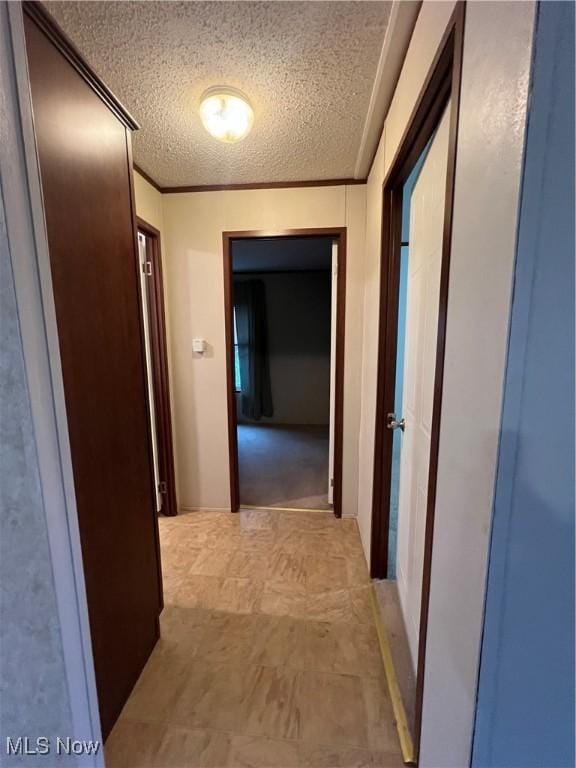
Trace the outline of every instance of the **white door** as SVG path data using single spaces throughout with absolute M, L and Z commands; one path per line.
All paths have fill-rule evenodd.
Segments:
M 156 499 L 156 510 L 160 511 L 162 507 L 162 496 L 159 490 L 160 479 L 159 475 L 158 452 L 153 383 L 153 372 L 150 330 L 150 320 L 146 280 L 151 278 L 151 263 L 147 260 L 146 243 L 146 237 L 139 231 L 138 236 L 138 244 L 140 264 L 140 282 L 143 318 L 146 363 L 149 410 L 149 417 L 151 430 L 153 461 L 154 480 Z
M 331 299 L 331 339 L 330 362 L 330 413 L 329 436 L 329 461 L 328 484 L 328 504 L 333 505 L 334 462 L 334 442 L 335 420 L 335 378 L 336 356 L 336 329 L 337 307 L 337 288 L 338 266 L 338 244 L 335 240 L 332 244 Z
M 398 518 L 397 580 L 400 598 L 414 669 L 417 664 L 424 544 L 428 483 L 438 318 L 440 278 L 447 169 L 449 126 L 449 104 L 430 146 L 413 190 L 410 205 L 410 214 L 403 397 L 403 414 L 405 429 L 402 440 Z

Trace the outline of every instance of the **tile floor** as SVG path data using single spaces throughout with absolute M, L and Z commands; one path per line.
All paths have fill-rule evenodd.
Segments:
M 368 586 L 369 581 L 355 520 L 336 520 L 331 513 L 251 510 L 239 513 L 197 512 L 159 520 L 166 604 L 161 619 L 161 637 L 106 745 L 107 768 L 263 766 L 283 768 L 375 766 L 397 768 L 402 762 L 373 622 Z

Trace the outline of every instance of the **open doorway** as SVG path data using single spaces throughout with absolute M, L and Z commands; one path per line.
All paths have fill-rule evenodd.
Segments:
M 168 370 L 164 303 L 162 269 L 159 231 L 138 217 L 138 262 L 143 333 L 145 349 L 149 412 L 149 421 L 152 450 L 156 511 L 165 515 L 172 516 L 177 514 L 177 510 Z
M 280 234 L 258 233 L 224 233 L 225 289 L 228 357 L 230 469 L 232 508 L 247 507 L 332 510 L 337 517 L 341 515 L 345 255 L 345 229 L 299 230 Z

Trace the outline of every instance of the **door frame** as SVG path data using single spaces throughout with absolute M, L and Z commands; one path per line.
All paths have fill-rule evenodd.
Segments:
M 289 229 L 275 231 L 257 230 L 235 231 L 226 231 L 222 232 L 223 242 L 224 289 L 227 392 L 229 461 L 231 512 L 238 512 L 240 505 L 236 396 L 235 391 L 233 329 L 233 286 L 232 245 L 234 241 L 246 239 L 269 239 L 331 237 L 338 241 L 336 333 L 335 386 L 334 454 L 333 510 L 335 517 L 340 518 L 342 514 L 342 482 L 344 386 L 345 320 L 346 277 L 346 249 L 347 227 L 329 227 L 324 228 Z
M 152 356 L 154 402 L 155 411 L 158 455 L 158 465 L 160 481 L 167 483 L 165 492 L 161 491 L 162 499 L 162 513 L 167 516 L 175 516 L 178 510 L 177 503 L 174 462 L 172 426 L 166 332 L 160 232 L 142 218 L 137 217 L 137 230 L 145 235 L 147 240 L 147 258 L 151 261 L 152 279 L 146 282 L 147 288 L 148 306 L 150 314 L 150 340 Z M 137 251 L 138 269 L 141 268 Z
M 371 544 L 371 578 L 387 579 L 393 431 L 386 428 L 386 414 L 394 411 L 402 212 L 403 186 L 418 159 L 436 130 L 445 108 L 450 100 L 450 121 L 442 252 L 431 440 L 425 531 L 416 688 L 414 748 L 417 759 L 419 749 L 422 714 L 425 660 L 436 493 L 448 297 L 454 193 L 465 14 L 465 2 L 457 2 L 436 55 L 430 67 L 397 151 L 382 186 L 382 230 L 381 234 L 379 334 Z

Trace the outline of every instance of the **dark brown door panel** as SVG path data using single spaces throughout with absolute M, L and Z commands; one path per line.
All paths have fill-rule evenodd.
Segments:
M 130 131 L 31 15 L 24 16 L 37 147 L 40 166 L 65 395 L 101 719 L 104 735 L 108 734 L 157 639 L 160 604 L 151 452 L 149 432 L 131 189 Z

